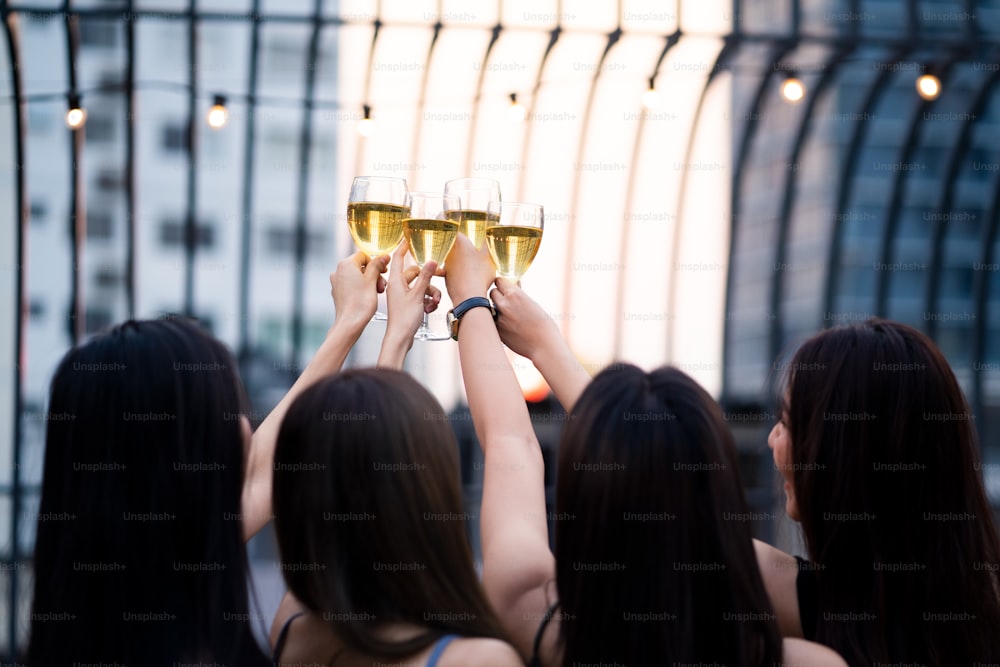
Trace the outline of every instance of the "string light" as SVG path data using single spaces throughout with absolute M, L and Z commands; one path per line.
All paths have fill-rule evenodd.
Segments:
M 82 108 L 79 95 L 72 92 L 69 96 L 68 110 L 65 117 L 65 122 L 70 129 L 75 130 L 83 127 L 86 121 L 86 111 Z
M 916 81 L 916 89 L 921 98 L 928 101 L 934 100 L 940 95 L 941 89 L 941 80 L 935 75 L 928 72 L 920 76 Z
M 654 77 L 650 77 L 649 81 L 649 85 L 643 96 L 643 104 L 645 108 L 650 109 L 658 107 L 660 102 L 660 97 L 655 88 L 655 84 Z
M 511 104 L 507 112 L 508 119 L 512 122 L 517 123 L 522 122 L 525 120 L 527 113 L 526 109 L 517 99 L 516 93 L 510 93 Z
M 364 137 L 369 137 L 375 132 L 375 123 L 371 116 L 371 107 L 367 104 L 363 106 L 363 118 L 358 122 L 357 130 L 360 135 Z
M 228 120 L 229 114 L 226 104 L 226 98 L 222 95 L 214 95 L 214 103 L 207 115 L 207 122 L 210 128 L 217 130 L 225 126 Z
M 796 104 L 800 102 L 804 99 L 806 92 L 805 86 L 802 81 L 797 78 L 794 74 L 789 74 L 782 83 L 781 88 L 781 94 L 784 100 L 791 104 Z

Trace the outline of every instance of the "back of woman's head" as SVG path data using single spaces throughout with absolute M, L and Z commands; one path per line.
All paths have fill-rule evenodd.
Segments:
M 165 664 L 198 660 L 247 662 L 262 658 L 250 634 L 240 511 L 244 456 L 240 416 L 245 412 L 241 389 L 229 351 L 193 323 L 179 319 L 126 322 L 68 352 L 60 364 L 51 383 L 43 480 L 34 563 L 35 587 L 29 653 L 31 665 L 84 663 Z
M 561 440 L 558 465 L 556 547 L 558 595 L 564 617 L 561 623 L 565 665 L 580 661 L 627 664 L 712 663 L 750 665 L 777 663 L 781 656 L 780 637 L 755 561 L 747 508 L 743 494 L 732 437 L 717 404 L 691 377 L 669 366 L 647 373 L 632 365 L 616 365 L 598 374 L 577 401 Z
M 966 664 L 1000 658 L 1000 608 L 996 568 L 1000 558 L 995 523 L 982 485 L 973 415 L 946 360 L 929 338 L 915 329 L 892 321 L 878 319 L 823 331 L 800 346 L 791 363 L 785 395 L 797 507 L 810 556 L 822 564 L 820 600 L 825 610 L 865 612 L 870 620 L 842 622 L 840 614 L 828 614 L 818 627 L 819 639 L 832 644 L 852 663 L 905 660 L 931 664 Z
M 283 574 L 289 589 L 310 611 L 328 621 L 333 632 L 350 647 L 371 655 L 404 656 L 425 647 L 445 633 L 503 638 L 501 628 L 478 583 L 466 530 L 468 516 L 463 509 L 456 439 L 438 401 L 408 375 L 399 371 L 369 369 L 348 371 L 317 382 L 294 401 L 283 420 L 275 453 L 273 501 Z M 378 625 L 404 621 L 429 628 L 413 641 L 392 643 L 378 638 Z

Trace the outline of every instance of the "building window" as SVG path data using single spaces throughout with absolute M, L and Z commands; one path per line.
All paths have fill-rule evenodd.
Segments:
M 187 150 L 187 133 L 185 124 L 177 124 L 171 123 L 163 126 L 161 132 L 161 146 L 165 151 L 172 152 L 181 152 Z
M 113 216 L 110 211 L 102 209 L 100 210 L 88 210 L 87 217 L 86 233 L 88 240 L 106 240 L 112 238 L 114 229 Z
M 110 115 L 92 113 L 88 115 L 87 122 L 85 126 L 86 140 L 89 143 L 105 143 L 113 141 L 115 137 L 115 125 L 113 119 Z
M 112 265 L 102 265 L 97 268 L 94 274 L 94 285 L 100 288 L 113 288 L 119 286 L 123 281 L 123 277 L 119 267 Z
M 28 310 L 28 315 L 30 320 L 40 320 L 44 317 L 46 310 L 46 306 L 44 300 L 39 297 L 33 297 L 29 299 Z
M 115 47 L 118 43 L 118 24 L 113 22 L 90 20 L 80 20 L 80 42 L 83 47 Z
M 47 217 L 48 213 L 48 207 L 46 202 L 42 200 L 32 200 L 30 204 L 30 211 L 29 215 L 31 223 L 36 223 L 44 221 Z
M 109 169 L 105 168 L 100 170 L 97 176 L 96 183 L 98 189 L 105 191 L 116 191 L 124 188 L 125 182 L 125 176 L 123 170 Z
M 160 228 L 160 242 L 164 247 L 173 248 L 181 248 L 185 247 L 186 229 L 185 221 L 171 220 L 162 221 Z M 202 222 L 196 224 L 194 232 L 195 238 L 195 245 L 197 249 L 207 249 L 215 247 L 215 225 L 208 223 Z
M 108 327 L 113 323 L 113 316 L 109 309 L 100 307 L 90 306 L 85 310 L 85 329 L 87 333 L 99 331 Z
M 296 243 L 296 229 L 288 227 L 273 225 L 265 230 L 265 246 L 272 255 L 281 255 L 294 256 Z M 305 256 L 321 256 L 325 254 L 328 241 L 328 234 L 324 231 L 306 229 L 305 239 Z

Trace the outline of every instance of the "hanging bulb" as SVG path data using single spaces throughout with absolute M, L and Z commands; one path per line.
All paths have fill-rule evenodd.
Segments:
M 525 120 L 527 113 L 526 109 L 517 99 L 516 93 L 511 93 L 510 96 L 511 103 L 508 109 L 507 114 L 509 120 L 514 123 L 522 122 Z
M 806 92 L 805 86 L 801 80 L 794 76 L 794 74 L 789 74 L 781 85 L 781 94 L 784 100 L 791 104 L 796 104 L 800 102 L 804 99 Z
M 228 120 L 229 111 L 226 107 L 226 100 L 225 96 L 219 95 L 214 95 L 214 103 L 207 115 L 207 122 L 210 128 L 217 130 L 225 126 Z
M 643 106 L 647 109 L 652 109 L 658 107 L 660 102 L 660 97 L 655 88 L 654 78 L 650 77 L 649 82 L 649 86 L 643 95 Z
M 65 117 L 65 122 L 69 128 L 75 130 L 83 127 L 86 121 L 86 111 L 82 108 L 79 95 L 73 92 L 69 97 L 68 110 Z
M 375 131 L 375 123 L 371 116 L 371 109 L 370 105 L 363 105 L 363 119 L 359 121 L 357 128 L 359 134 L 364 137 L 370 137 Z
M 931 73 L 926 73 L 917 78 L 916 84 L 916 89 L 921 98 L 928 101 L 933 101 L 940 95 L 941 89 L 941 81 L 937 76 Z

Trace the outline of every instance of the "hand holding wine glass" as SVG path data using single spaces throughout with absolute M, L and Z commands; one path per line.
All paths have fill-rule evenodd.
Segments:
M 514 282 L 518 282 L 530 266 L 540 247 L 544 224 L 543 206 L 537 204 L 493 201 L 488 204 L 488 212 L 494 219 L 486 229 L 486 243 L 497 270 L 497 274 Z
M 404 232 L 411 255 L 421 269 L 429 262 L 433 261 L 440 266 L 451 249 L 458 234 L 459 225 L 456 221 L 448 219 L 447 212 L 459 209 L 460 201 L 458 196 L 440 193 L 422 192 L 410 192 L 407 197 L 409 214 L 404 223 Z M 429 329 L 425 311 L 424 322 L 414 335 L 417 340 L 447 340 L 451 336 L 444 334 L 435 334 Z
M 370 258 L 391 254 L 404 237 L 403 221 L 407 214 L 406 202 L 407 188 L 405 179 L 389 177 L 367 176 L 354 177 L 350 193 L 348 207 L 348 223 L 351 234 L 358 247 Z M 376 311 L 372 320 L 386 320 L 385 314 Z
M 488 211 L 489 202 L 501 200 L 498 180 L 487 178 L 457 178 L 445 183 L 445 193 L 456 195 L 460 198 L 460 209 L 448 212 L 448 217 L 459 223 L 459 231 L 470 239 L 476 249 L 480 249 L 485 239 L 485 229 L 496 220 Z

